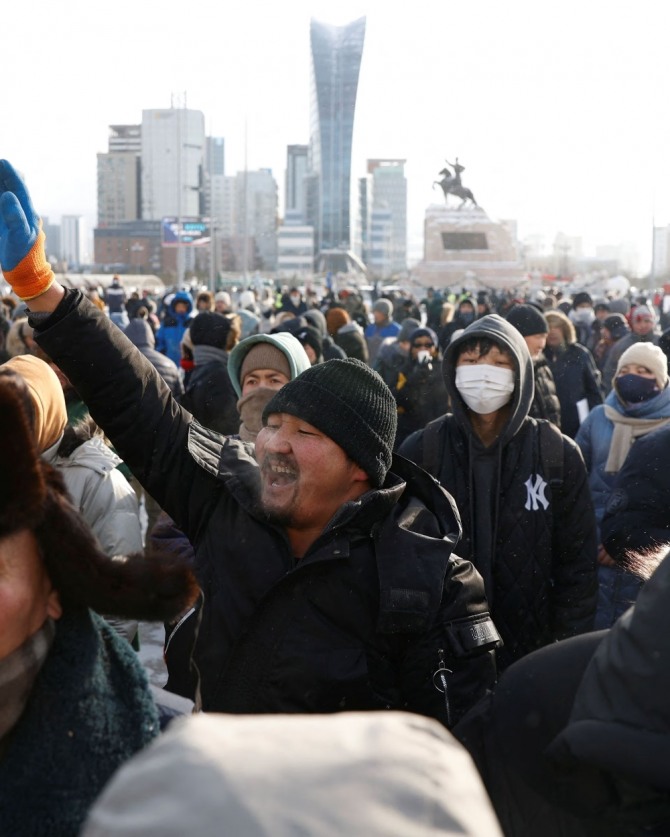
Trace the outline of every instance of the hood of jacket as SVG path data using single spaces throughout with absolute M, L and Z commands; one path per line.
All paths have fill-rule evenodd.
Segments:
M 477 772 L 466 750 L 436 721 L 409 713 L 393 712 L 345 712 L 326 715 L 232 715 L 202 714 L 175 721 L 164 735 L 116 774 L 92 810 L 82 837 L 139 833 L 159 834 L 170 837 L 197 829 L 202 834 L 227 833 L 245 837 L 263 834 L 317 834 L 328 837 L 345 834 L 387 835 L 435 833 L 448 837 L 498 837 L 502 834 Z M 179 793 L 180 803 L 175 806 L 175 793 Z
M 229 353 L 228 362 L 228 372 L 238 398 L 242 396 L 242 387 L 240 379 L 240 370 L 245 357 L 249 350 L 258 343 L 269 343 L 281 351 L 286 357 L 288 361 L 292 380 L 302 372 L 311 367 L 309 359 L 303 347 L 296 337 L 288 332 L 280 332 L 273 334 L 260 334 L 252 335 L 239 342 Z
M 513 356 L 515 368 L 515 387 L 512 394 L 510 415 L 508 421 L 499 438 L 499 444 L 503 445 L 518 432 L 529 412 L 534 398 L 534 378 L 533 363 L 525 341 L 517 329 L 500 316 L 493 314 L 484 316 L 470 325 L 455 339 L 449 344 L 445 352 L 442 369 L 453 412 L 461 428 L 469 435 L 473 433 L 468 414 L 468 410 L 455 385 L 456 358 L 461 345 L 472 338 L 489 338 L 508 350 Z
M 175 319 L 184 318 L 188 318 L 192 314 L 193 306 L 193 300 L 191 294 L 185 290 L 178 290 L 171 299 L 168 307 L 170 313 Z M 188 308 L 185 314 L 177 314 L 174 307 L 177 302 L 187 302 Z
M 155 337 L 153 331 L 148 323 L 145 319 L 137 317 L 130 320 L 128 325 L 124 331 L 125 336 L 139 349 L 146 348 L 155 348 Z

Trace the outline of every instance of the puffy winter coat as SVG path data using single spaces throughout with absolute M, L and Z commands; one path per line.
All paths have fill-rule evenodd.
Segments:
M 459 533 L 459 520 L 447 494 L 424 472 L 398 457 L 383 487 L 343 506 L 300 561 L 294 558 L 284 529 L 267 522 L 258 504 L 259 467 L 242 442 L 226 439 L 199 426 L 175 401 L 151 365 L 79 292 L 69 292 L 40 329 L 40 344 L 69 377 L 138 479 L 194 544 L 197 574 L 205 597 L 193 657 L 201 677 L 202 708 L 228 712 L 328 712 L 346 709 L 401 708 L 433 716 L 449 725 L 493 684 L 492 651 L 498 637 L 489 617 L 482 582 L 472 565 L 450 555 Z M 448 705 L 432 676 L 446 667 Z
M 192 320 L 193 301 L 191 295 L 186 291 L 177 291 L 174 295 L 169 304 L 161 325 L 155 334 L 156 349 L 170 358 L 178 366 L 181 359 L 181 342 L 185 332 Z M 186 313 L 178 313 L 174 307 L 177 302 L 185 302 L 188 306 Z
M 541 356 L 540 358 L 533 360 L 534 380 L 535 385 L 534 396 L 529 413 L 530 417 L 548 420 L 560 428 L 561 424 L 560 405 L 553 376 L 545 358 Z
M 155 349 L 155 338 L 153 330 L 147 321 L 142 318 L 132 318 L 124 332 L 130 340 L 154 366 L 165 381 L 175 397 L 179 397 L 183 392 L 183 385 L 177 364 L 164 354 Z
M 642 551 L 670 543 L 670 469 L 668 465 L 668 453 L 670 449 L 670 426 L 665 426 L 642 437 L 635 442 L 633 455 L 629 456 L 614 478 L 601 523 L 601 537 L 607 552 L 616 560 L 622 560 L 628 551 Z
M 557 478 L 541 444 L 538 420 L 527 417 L 534 391 L 532 362 L 524 340 L 515 328 L 495 314 L 476 321 L 449 345 L 443 361 L 444 378 L 454 411 L 442 419 L 434 446 L 426 430 L 412 434 L 400 448 L 400 453 L 427 467 L 453 496 L 461 514 L 464 533 L 457 552 L 472 561 L 484 577 L 492 614 L 506 645 L 497 654 L 502 667 L 551 641 L 591 630 L 596 603 L 596 526 L 583 459 L 576 445 L 565 436 L 558 437 L 562 447 L 562 485 L 552 484 Z M 509 419 L 496 443 L 485 449 L 471 427 L 467 409 L 455 385 L 455 362 L 461 342 L 476 336 L 491 338 L 507 348 L 515 358 L 516 380 Z
M 563 433 L 571 438 L 575 438 L 580 424 L 577 402 L 585 399 L 589 410 L 602 403 L 602 397 L 600 389 L 600 375 L 590 352 L 580 344 L 574 343 L 558 349 L 547 346 L 544 353 L 553 376 L 561 411 L 561 428 Z

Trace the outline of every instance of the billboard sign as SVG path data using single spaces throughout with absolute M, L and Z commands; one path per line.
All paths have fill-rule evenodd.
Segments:
M 208 245 L 211 240 L 211 233 L 210 222 L 208 218 L 188 218 L 164 217 L 161 225 L 162 233 L 162 246 L 199 246 Z

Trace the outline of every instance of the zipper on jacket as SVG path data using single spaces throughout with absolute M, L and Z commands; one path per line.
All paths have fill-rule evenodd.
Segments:
M 451 726 L 451 712 L 448 689 L 447 674 L 451 674 L 452 670 L 448 669 L 445 664 L 444 653 L 444 649 L 438 649 L 438 668 L 433 675 L 433 684 L 438 691 L 444 694 L 446 717 L 446 724 L 449 729 Z

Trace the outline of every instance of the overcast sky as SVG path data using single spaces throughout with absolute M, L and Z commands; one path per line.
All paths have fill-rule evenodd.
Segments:
M 0 103 L 0 155 L 9 159 L 26 174 L 38 211 L 58 222 L 62 214 L 84 214 L 94 225 L 96 209 L 96 153 L 106 151 L 109 124 L 141 122 L 141 109 L 169 107 L 173 94 L 205 114 L 208 133 L 225 137 L 227 174 L 243 169 L 246 121 L 248 168 L 270 167 L 282 188 L 287 144 L 309 141 L 309 17 L 340 25 L 366 14 L 367 26 L 355 123 L 352 180 L 364 173 L 366 157 L 407 158 L 410 247 L 420 257 L 425 206 L 443 199 L 430 187 L 445 159 L 457 156 L 466 167 L 463 179 L 492 218 L 516 218 L 521 236 L 543 233 L 550 244 L 557 231 L 583 236 L 587 247 L 633 241 L 648 267 L 652 220 L 670 224 L 670 63 L 667 43 L 670 26 L 670 3 L 665 0 L 495 1 L 396 3 L 348 0 L 253 0 L 232 4 L 116 0 L 104 4 L 90 0 L 35 0 L 31 3 L 4 3 L 0 15 L 0 55 L 5 76 Z

